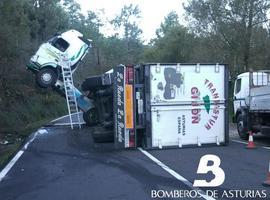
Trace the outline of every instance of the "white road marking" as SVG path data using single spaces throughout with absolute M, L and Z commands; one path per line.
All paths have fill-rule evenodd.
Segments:
M 64 115 L 64 116 L 57 118 L 51 121 L 52 124 L 54 122 L 62 119 L 69 116 L 70 115 Z
M 39 129 L 38 132 L 41 136 L 42 135 L 47 133 L 49 132 L 45 129 Z
M 69 116 L 70 115 L 65 115 L 63 116 L 58 118 L 51 121 L 51 123 L 55 122 Z M 78 113 L 74 113 L 71 115 L 73 115 Z M 80 115 L 82 112 L 79 112 Z
M 237 140 L 231 140 L 234 142 L 243 144 L 247 144 L 249 143 Z
M 5 167 L 0 173 L 0 183 L 3 179 L 11 169 L 14 165 L 19 159 L 28 147 L 30 143 L 32 143 L 34 141 L 38 134 L 42 134 L 47 133 L 47 130 L 43 129 L 39 129 L 34 135 L 23 147 L 13 158 Z M 70 115 L 66 115 L 61 117 L 60 117 L 51 121 L 52 122 L 54 122 L 69 116 Z M 55 125 L 70 125 L 70 123 L 59 123 Z M 78 113 L 73 113 L 76 114 Z M 83 124 L 85 123 L 80 123 Z
M 231 140 L 234 142 L 244 144 L 248 144 L 248 142 L 241 141 L 237 140 Z M 265 149 L 270 150 L 270 147 L 266 146 L 260 146 Z
M 22 148 L 13 158 L 0 173 L 0 182 L 1 182 L 3 178 L 4 178 L 14 165 L 19 159 L 28 147 L 30 144 L 31 143 L 34 141 L 38 134 L 43 134 L 48 131 L 44 129 L 39 129 L 34 135 Z
M 43 129 L 39 129 L 29 141 L 25 144 L 21 150 L 17 152 L 17 153 L 13 158 L 5 167 L 0 173 L 0 183 L 3 179 L 15 164 L 19 159 L 31 143 L 34 141 L 38 134 L 42 134 L 47 133 L 47 130 Z M 60 117 L 51 121 L 52 122 L 54 122 L 69 116 L 70 115 L 66 115 L 61 117 Z M 70 123 L 59 123 L 55 125 L 70 125 Z M 76 114 L 78 113 L 73 113 Z M 83 124 L 85 123 L 80 123 Z
M 0 183 L 2 180 L 10 170 L 13 166 L 18 160 L 24 152 L 23 150 L 20 150 L 15 156 L 6 166 L 0 173 Z
M 143 148 L 138 148 L 142 153 L 158 165 L 166 171 L 173 176 L 178 180 L 182 182 L 193 190 L 196 190 L 204 199 L 209 200 L 215 200 L 215 199 L 211 197 L 206 195 L 205 192 L 198 188 L 192 186 L 194 185 L 182 176 L 173 170 L 163 163 L 153 156 L 148 152 L 142 149 Z

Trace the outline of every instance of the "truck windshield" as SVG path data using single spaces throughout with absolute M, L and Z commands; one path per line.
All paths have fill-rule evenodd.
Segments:
M 65 40 L 63 38 L 57 37 L 52 38 L 49 42 L 52 43 L 50 44 L 59 50 L 63 52 L 67 50 L 66 49 L 69 47 L 69 43 Z

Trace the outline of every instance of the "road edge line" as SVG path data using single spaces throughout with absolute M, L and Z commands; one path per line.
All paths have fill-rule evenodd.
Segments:
M 248 144 L 248 142 L 245 142 L 237 140 L 232 139 L 231 141 L 238 143 L 244 144 Z
M 38 130 L 37 132 L 35 132 L 32 138 L 26 143 L 24 145 L 9 162 L 2 170 L 0 173 L 0 182 L 2 181 L 11 169 L 27 149 L 29 145 L 29 144 L 33 142 L 37 136 L 39 132 Z
M 52 123 L 54 122 L 62 119 L 69 116 L 70 115 L 66 115 L 62 116 L 51 121 L 49 122 Z
M 63 116 L 62 116 L 51 121 L 50 122 L 50 123 L 57 122 L 55 121 L 60 120 L 64 118 L 69 116 L 70 115 L 65 115 Z M 80 114 L 84 112 L 78 112 Z M 78 113 L 74 113 L 72 115 L 76 114 Z
M 56 123 L 54 124 L 52 125 L 54 126 L 70 126 L 70 123 Z M 87 123 L 83 122 L 81 123 L 73 123 L 73 125 L 83 125 Z
M 215 200 L 215 199 L 211 197 L 206 195 L 205 192 L 198 188 L 194 187 L 193 188 L 193 184 L 185 178 L 173 170 L 156 158 L 148 152 L 139 147 L 138 150 L 140 151 L 151 160 L 166 171 L 178 180 L 180 181 L 189 187 L 193 190 L 196 190 L 204 199 L 209 200 Z

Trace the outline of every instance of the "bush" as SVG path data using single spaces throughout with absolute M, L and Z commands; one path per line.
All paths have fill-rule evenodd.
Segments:
M 5 133 L 10 133 L 15 131 L 18 132 L 23 131 L 29 124 L 36 123 L 40 121 L 45 122 L 62 115 L 66 113 L 66 108 L 65 99 L 60 97 L 50 91 L 47 95 L 37 93 L 36 95 L 31 95 L 26 98 L 22 101 L 19 99 L 6 107 L 1 109 L 0 118 L 0 132 Z

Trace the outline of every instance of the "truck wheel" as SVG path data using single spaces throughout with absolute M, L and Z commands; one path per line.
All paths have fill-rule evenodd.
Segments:
M 87 126 L 93 126 L 97 124 L 98 123 L 98 119 L 97 112 L 95 108 L 92 108 L 90 109 L 86 112 L 83 113 L 83 118 Z
M 104 127 L 106 129 L 113 129 L 113 121 L 105 121 L 102 123 L 102 127 Z
M 249 136 L 248 133 L 247 122 L 245 116 L 244 116 L 241 114 L 240 113 L 237 117 L 237 127 L 238 133 L 241 139 L 246 140 L 247 140 Z
M 36 75 L 36 81 L 39 86 L 43 88 L 47 88 L 53 86 L 56 82 L 57 78 L 57 74 L 56 73 L 53 69 L 48 68 L 44 68 L 40 70 Z
M 84 91 L 91 91 L 95 90 L 94 91 L 99 89 L 102 88 L 103 84 L 102 86 L 102 76 L 91 76 L 93 77 L 89 77 L 84 80 L 81 86 L 81 89 Z

